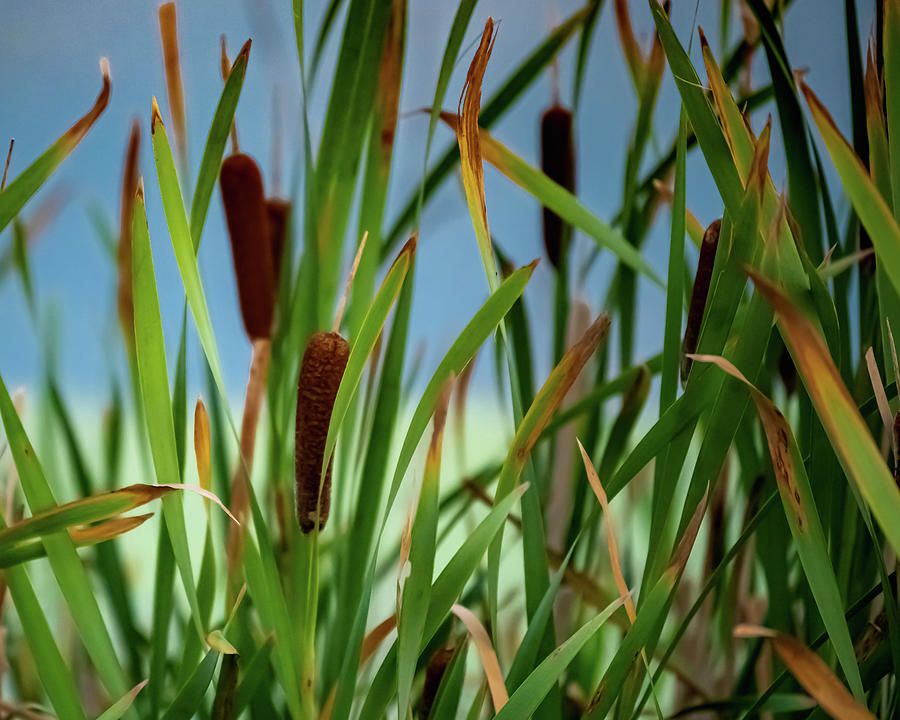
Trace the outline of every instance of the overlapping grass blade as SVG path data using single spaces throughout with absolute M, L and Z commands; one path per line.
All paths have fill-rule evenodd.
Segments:
M 218 177 L 224 151 L 241 92 L 249 58 L 251 42 L 249 38 L 235 59 L 216 108 L 210 128 L 200 165 L 190 212 L 190 231 L 195 254 L 199 247 L 203 228 L 211 199 Z
M 192 238 L 185 210 L 169 141 L 154 97 L 151 121 L 151 134 L 161 198 L 172 244 L 184 288 L 187 301 L 192 313 L 202 348 L 219 391 L 223 398 L 227 398 L 220 362 L 201 280 Z
M 864 695 L 862 683 L 850 633 L 841 611 L 842 598 L 827 549 L 825 536 L 810 485 L 794 435 L 785 418 L 772 401 L 751 384 L 735 366 L 723 358 L 697 355 L 694 359 L 713 363 L 749 387 L 765 432 L 779 490 L 787 519 L 810 587 L 841 666 L 855 696 L 860 700 Z
M 413 262 L 416 245 L 415 235 L 399 254 L 389 270 L 370 308 L 354 341 L 333 406 L 322 464 L 322 478 L 324 478 L 337 441 L 338 434 L 348 409 L 358 387 L 365 365 L 382 330 L 387 317 L 400 291 L 409 269 Z
M 429 605 L 423 632 L 423 645 L 427 644 L 436 633 L 449 614 L 452 606 L 459 597 L 469 579 L 481 561 L 491 541 L 506 520 L 514 504 L 528 488 L 523 484 L 511 492 L 495 505 L 490 512 L 469 535 L 432 584 Z M 379 718 L 383 716 L 396 688 L 396 642 L 384 660 L 369 689 L 360 718 Z
M 596 0 L 592 1 L 571 15 L 552 32 L 515 70 L 483 106 L 479 118 L 481 128 L 489 129 L 514 103 L 548 65 L 589 17 Z M 455 143 L 446 151 L 423 179 L 422 201 L 427 201 L 454 168 L 459 158 L 458 147 Z M 386 234 L 382 252 L 382 259 L 386 256 L 414 219 L 418 211 L 420 190 L 416 190 L 404 205 L 403 209 Z
M 86 716 L 82 707 L 79 694 L 68 666 L 61 654 L 29 577 L 24 567 L 12 567 L 4 571 L 6 584 L 16 608 L 24 633 L 35 660 L 42 669 L 40 680 L 55 710 L 60 717 L 73 720 L 85 720 Z M 5 520 L 0 514 L 0 524 L 5 525 Z
M 120 665 L 86 571 L 71 539 L 63 530 L 41 537 L 55 577 L 86 649 L 96 667 L 99 677 L 109 692 L 115 696 L 123 695 L 128 689 L 124 673 Z M 28 505 L 34 513 L 52 509 L 56 506 L 56 500 L 2 379 L 0 377 L 0 414 L 11 452 Z
M 601 248 L 607 249 L 625 264 L 644 275 L 661 288 L 664 284 L 658 275 L 634 247 L 630 245 L 621 233 L 602 221 L 581 204 L 573 194 L 549 178 L 544 173 L 528 164 L 494 138 L 483 128 L 478 133 L 481 153 L 485 159 L 511 180 L 535 197 L 544 206 L 552 210 L 562 218 L 594 239 Z M 461 126 L 456 116 L 443 112 L 440 116 L 455 130 Z
M 900 527 L 894 520 L 900 512 L 900 494 L 858 410 L 841 378 L 821 337 L 807 318 L 767 279 L 754 273 L 752 277 L 757 288 L 772 306 L 778 317 L 782 335 L 790 349 L 819 417 L 845 471 L 856 485 L 881 526 L 887 539 L 896 551 L 900 551 Z
M 528 717 L 532 714 L 562 673 L 584 646 L 600 629 L 614 612 L 622 605 L 623 599 L 618 598 L 601 612 L 593 617 L 577 630 L 549 656 L 535 668 L 510 697 L 508 702 L 495 717 L 499 720 Z
M 98 720 L 117 720 L 123 716 L 131 707 L 135 699 L 147 683 L 146 680 L 139 683 L 127 693 L 113 704 L 96 719 Z
M 401 716 L 407 713 L 426 614 L 429 603 L 434 564 L 438 518 L 441 462 L 443 437 L 452 379 L 442 393 L 442 398 L 435 412 L 433 436 L 430 445 L 414 521 L 411 530 L 409 556 L 409 573 L 403 585 L 397 623 L 398 665 L 398 711 Z
M 900 293 L 900 228 L 869 174 L 851 147 L 842 136 L 829 113 L 805 83 L 801 83 L 801 88 L 806 98 L 810 111 L 834 163 L 850 201 L 872 240 L 879 263 L 896 291 Z
M 148 436 L 156 475 L 161 484 L 176 482 L 181 477 L 169 389 L 164 341 L 142 188 L 138 193 L 132 227 L 133 250 L 132 254 L 136 356 Z M 186 531 L 181 495 L 170 495 L 163 500 L 163 514 L 172 549 L 185 590 L 196 630 L 201 637 L 205 636 L 199 608 Z

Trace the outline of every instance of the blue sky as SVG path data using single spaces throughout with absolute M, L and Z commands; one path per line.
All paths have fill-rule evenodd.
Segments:
M 142 168 L 162 311 L 170 359 L 176 350 L 183 294 L 160 205 L 148 140 L 151 97 L 156 94 L 168 119 L 155 0 L 5 3 L 0 34 L 0 145 L 15 137 L 11 176 L 15 176 L 90 106 L 100 86 L 99 57 L 110 58 L 113 92 L 107 112 L 45 188 L 62 187 L 70 197 L 61 214 L 30 252 L 41 315 L 40 328 L 31 323 L 18 280 L 10 277 L 0 288 L 0 371 L 11 386 L 38 382 L 44 362 L 41 334 L 58 333 L 63 386 L 82 397 L 106 392 L 111 367 L 121 370 L 123 359 L 114 310 L 115 274 L 92 228 L 86 208 L 95 206 L 116 226 L 121 168 L 130 119 L 137 116 L 143 124 Z M 274 92 L 280 96 L 285 140 L 284 175 L 288 175 L 300 146 L 299 74 L 289 1 L 193 0 L 177 4 L 187 106 L 191 171 L 194 176 L 221 85 L 218 66 L 219 35 L 225 33 L 232 56 L 249 36 L 254 47 L 237 116 L 242 148 L 256 157 L 271 183 L 271 111 Z M 430 370 L 486 296 L 487 286 L 459 183 L 451 178 L 434 198 L 422 218 L 411 347 L 424 343 L 426 372 Z M 578 195 L 600 218 L 610 219 L 620 203 L 624 160 L 637 106 L 617 40 L 612 3 L 606 2 L 596 30 L 577 127 Z M 414 111 L 430 103 L 454 8 L 452 3 L 411 0 L 401 110 L 387 216 L 391 222 L 420 177 L 427 120 Z M 808 68 L 807 80 L 849 134 L 849 99 L 841 0 L 795 0 L 785 19 L 786 48 L 794 68 Z M 485 83 L 486 98 L 553 26 L 581 6 L 570 0 L 482 0 L 477 7 L 446 98 L 455 109 L 472 49 L 489 14 L 501 23 Z M 241 326 L 221 206 L 215 193 L 200 252 L 201 269 L 228 384 L 237 397 L 245 381 L 250 351 Z M 521 265 L 542 254 L 538 203 L 487 167 L 486 190 L 490 227 L 499 244 Z M 528 90 L 492 133 L 532 164 L 539 164 L 538 125 L 541 112 L 552 102 L 550 73 Z M 643 281 L 639 286 L 637 357 L 657 352 L 662 340 L 664 294 Z M 721 214 L 721 202 L 698 153 L 688 164 L 688 206 L 704 224 Z M 548 341 L 552 302 L 550 265 L 543 261 L 525 295 L 538 341 Z M 677 124 L 678 100 L 672 77 L 667 74 L 662 86 L 648 165 L 669 145 Z M 314 146 L 323 123 L 340 32 L 329 45 L 309 106 Z M 653 265 L 665 275 L 669 213 L 661 212 L 644 251 Z M 605 255 L 580 293 L 595 312 L 600 310 L 612 261 Z M 697 17 L 718 53 L 718 2 L 701 0 Z M 644 0 L 631 0 L 632 19 L 644 48 L 649 45 L 651 20 Z M 684 43 L 690 34 L 695 3 L 676 0 L 672 21 Z M 562 100 L 570 100 L 575 43 L 559 57 Z M 776 187 L 784 187 L 783 146 L 775 120 L 771 164 Z M 317 27 L 325 2 L 306 2 L 307 43 Z M 870 3 L 861 3 L 859 28 L 867 37 L 873 23 Z M 432 157 L 453 141 L 451 133 L 439 127 Z M 477 372 L 481 382 L 490 381 L 493 364 L 482 359 Z M 585 258 L 592 241 L 578 235 L 575 256 Z M 754 69 L 758 84 L 768 74 L 760 51 Z M 192 342 L 192 376 L 199 377 L 199 351 Z M 538 383 L 550 368 L 546 358 L 537 364 Z M 752 117 L 757 130 L 764 124 L 767 110 Z M 0 237 L 0 250 L 12 242 L 9 230 Z M 699 43 L 695 40 L 691 58 L 699 65 Z M 826 156 L 832 189 L 839 186 Z M 838 202 L 839 218 L 846 214 L 846 203 Z M 38 203 L 33 201 L 24 212 L 26 219 Z

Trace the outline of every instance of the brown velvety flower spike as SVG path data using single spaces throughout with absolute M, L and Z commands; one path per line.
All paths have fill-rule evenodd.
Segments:
M 281 265 L 285 242 L 288 221 L 292 205 L 289 201 L 278 198 L 270 198 L 265 201 L 268 220 L 269 244 L 273 267 L 273 273 L 276 285 L 280 276 Z
M 684 356 L 695 352 L 702 324 L 715 258 L 721 223 L 721 219 L 717 219 L 710 224 L 706 230 L 701 244 L 697 270 L 690 303 L 682 349 L 681 379 L 682 383 L 686 383 L 691 369 L 691 359 Z
M 269 232 L 268 217 L 261 174 L 254 160 L 246 154 L 238 153 L 230 156 L 224 160 L 220 175 L 220 183 L 233 256 L 241 312 L 246 331 L 251 341 L 270 337 L 273 313 L 274 295 L 274 275 Z
M 428 718 L 437 696 L 437 693 L 446 671 L 452 660 L 455 652 L 455 647 L 451 645 L 445 645 L 433 653 L 426 668 L 426 674 L 419 705 L 418 718 Z
M 541 160 L 543 173 L 570 192 L 575 193 L 575 169 L 572 130 L 572 112 L 556 103 L 543 114 L 541 122 Z M 545 248 L 550 262 L 558 269 L 568 238 L 569 228 L 558 215 L 544 206 L 543 211 L 543 231 Z
M 295 468 L 297 519 L 302 532 L 307 533 L 315 529 L 317 517 L 319 530 L 323 530 L 329 514 L 332 465 L 330 460 L 320 490 L 319 486 L 326 440 L 335 398 L 346 366 L 350 350 L 348 342 L 336 332 L 318 332 L 310 339 L 303 357 L 299 374 L 296 419 Z

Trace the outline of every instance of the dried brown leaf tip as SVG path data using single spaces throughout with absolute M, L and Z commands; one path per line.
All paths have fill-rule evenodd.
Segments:
M 171 112 L 172 124 L 180 158 L 184 159 L 187 152 L 185 106 L 177 32 L 176 9 L 174 2 L 168 2 L 159 7 L 158 15 L 163 52 L 169 105 Z
M 131 267 L 132 259 L 132 219 L 136 192 L 138 185 L 140 138 L 140 121 L 133 120 L 127 147 L 122 181 L 120 201 L 120 234 L 117 255 L 118 276 L 117 281 L 117 309 L 120 324 L 128 351 L 132 352 L 134 345 L 132 273 Z
M 72 126 L 62 137 L 70 148 L 74 148 L 86 134 L 96 120 L 105 109 L 108 103 L 111 89 L 109 61 L 105 58 L 101 58 L 100 65 L 103 82 L 102 88 L 92 108 Z
M 223 163 L 220 174 L 220 184 L 232 251 L 241 312 L 246 332 L 251 340 L 270 338 L 274 304 L 275 278 L 273 264 L 267 205 L 264 197 L 262 176 L 256 163 L 250 156 L 242 153 L 231 154 Z
M 303 357 L 299 374 L 296 419 L 295 460 L 296 500 L 298 522 L 302 531 L 308 533 L 318 525 L 319 530 L 324 528 L 329 513 L 332 464 L 330 460 L 320 489 L 324 451 L 335 398 L 343 376 L 350 350 L 348 342 L 336 332 L 318 332 L 310 339 Z
M 13 150 L 15 141 L 12 137 L 10 141 L 3 172 L 2 176 L 2 180 L 0 180 L 0 192 L 5 188 Z
M 541 162 L 543 172 L 552 180 L 574 194 L 575 190 L 575 161 L 573 141 L 572 112 L 556 103 L 544 113 L 541 119 Z M 555 213 L 544 206 L 543 211 L 543 233 L 545 248 L 550 262 L 558 269 L 569 240 L 570 227 Z
M 721 224 L 721 219 L 717 219 L 708 226 L 701 244 L 697 270 L 690 303 L 685 334 L 682 346 L 681 381 L 686 384 L 691 368 L 691 360 L 686 356 L 695 352 L 701 328 L 716 254 Z
M 486 229 L 488 226 L 484 191 L 482 157 L 478 121 L 481 105 L 482 84 L 495 39 L 493 19 L 488 17 L 478 49 L 468 70 L 466 80 L 458 106 L 459 121 L 457 132 L 464 178 L 470 175 L 473 189 L 479 199 L 481 219 Z

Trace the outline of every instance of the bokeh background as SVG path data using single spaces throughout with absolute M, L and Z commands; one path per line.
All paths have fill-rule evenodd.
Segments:
M 58 348 L 59 379 L 76 408 L 99 404 L 109 391 L 110 373 L 123 373 L 125 363 L 115 316 L 115 270 L 98 237 L 98 224 L 116 228 L 123 156 L 130 120 L 138 116 L 144 130 L 141 162 L 169 358 L 174 358 L 184 296 L 161 209 L 149 142 L 150 97 L 157 95 L 165 118 L 169 119 L 155 0 L 71 2 L 5 2 L 0 9 L 0 145 L 15 137 L 10 177 L 15 176 L 90 106 L 100 86 L 99 57 L 108 57 L 112 70 L 111 104 L 91 132 L 23 213 L 26 221 L 49 193 L 58 192 L 64 201 L 52 223 L 28 249 L 38 299 L 38 323 L 31 319 L 19 281 L 12 272 L 0 281 L 0 370 L 10 387 L 38 384 L 47 362 L 46 337 Z M 302 163 L 299 73 L 290 2 L 281 0 L 193 0 L 178 3 L 179 32 L 186 97 L 191 173 L 194 178 L 222 83 L 219 70 L 219 38 L 224 33 L 232 57 L 249 36 L 254 41 L 237 117 L 242 149 L 257 157 L 269 185 L 273 182 L 273 106 L 282 132 L 281 185 L 290 188 Z M 421 383 L 486 296 L 487 286 L 459 182 L 451 178 L 427 206 L 422 219 L 410 344 L 425 348 Z M 616 35 L 612 2 L 606 2 L 597 25 L 576 125 L 578 195 L 599 217 L 610 220 L 621 202 L 622 170 L 637 106 Z M 411 0 L 399 126 L 386 219 L 391 223 L 421 178 L 427 120 L 418 110 L 430 103 L 454 9 L 447 3 Z M 850 129 L 846 47 L 843 31 L 844 3 L 839 0 L 795 0 L 784 19 L 787 52 L 795 68 L 807 68 L 807 79 L 847 135 Z M 580 7 L 578 0 L 483 0 L 477 7 L 446 99 L 454 110 L 474 46 L 489 14 L 501 23 L 485 82 L 486 98 L 555 25 Z M 200 249 L 200 265 L 230 392 L 237 402 L 245 383 L 249 351 L 241 326 L 219 193 L 215 194 Z M 492 169 L 485 167 L 489 224 L 497 242 L 519 265 L 543 255 L 538 203 Z M 559 56 L 557 84 L 551 71 L 533 85 L 492 131 L 495 136 L 535 166 L 539 163 L 538 130 L 541 112 L 551 104 L 555 86 L 564 104 L 571 101 L 575 41 Z M 719 58 L 719 1 L 673 0 L 672 21 L 683 42 L 693 36 L 691 57 L 703 76 L 695 23 L 706 28 Z M 548 349 L 535 368 L 539 384 L 549 371 L 552 283 L 546 259 L 524 295 L 538 345 Z M 662 341 L 664 294 L 640 280 L 637 334 L 637 358 L 656 353 Z M 688 206 L 705 225 L 721 213 L 721 202 L 697 152 L 688 160 Z M 669 147 L 677 125 L 678 97 L 668 70 L 661 89 L 647 167 Z M 338 30 L 327 47 L 308 105 L 313 144 L 317 148 L 340 36 Z M 613 260 L 604 254 L 576 292 L 596 311 L 601 309 Z M 663 276 L 667 261 L 668 211 L 662 211 L 644 252 Z M 476 403 L 500 406 L 493 388 L 493 363 L 480 359 L 475 377 Z M 630 1 L 633 25 L 644 47 L 649 47 L 652 23 L 645 0 Z M 775 121 L 770 166 L 777 187 L 785 187 L 782 139 Z M 305 2 L 307 52 L 311 48 L 327 2 Z M 195 395 L 202 381 L 200 348 L 192 337 L 189 358 L 190 391 Z M 859 26 L 865 34 L 873 26 L 873 3 L 859 2 Z M 431 158 L 456 140 L 445 127 L 438 127 Z M 755 85 L 767 81 L 765 59 L 761 51 L 754 62 Z M 574 257 L 587 258 L 593 241 L 577 234 Z M 752 116 L 755 130 L 764 124 L 767 109 Z M 0 253 L 11 245 L 10 228 L 0 238 Z M 846 217 L 846 205 L 837 202 L 838 218 Z M 733 22 L 732 36 L 740 35 L 740 22 Z

